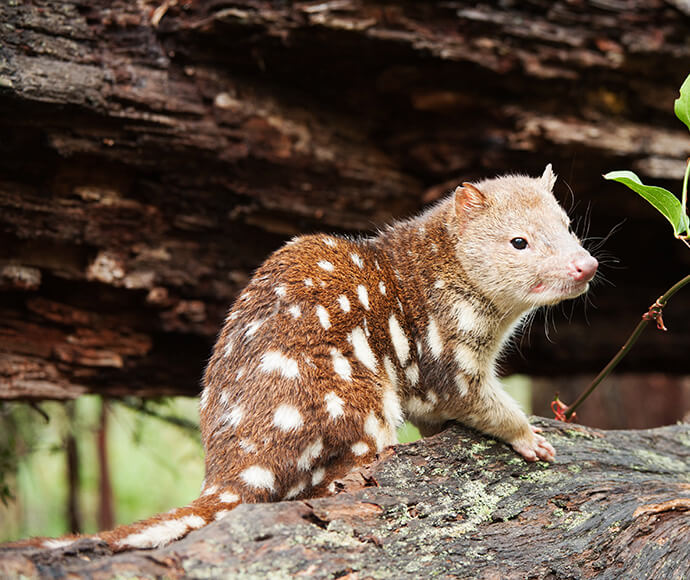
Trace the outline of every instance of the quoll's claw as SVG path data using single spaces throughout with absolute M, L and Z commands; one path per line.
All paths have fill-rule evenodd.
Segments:
M 534 435 L 537 440 L 537 444 L 536 453 L 540 459 L 544 461 L 551 462 L 555 459 L 555 450 L 551 444 L 543 437 L 540 435 Z
M 540 428 L 531 426 L 534 436 L 529 440 L 522 439 L 511 443 L 515 451 L 521 455 L 527 462 L 534 462 L 540 460 L 551 462 L 555 459 L 555 450 L 551 444 L 542 436 L 538 434 L 541 430 Z

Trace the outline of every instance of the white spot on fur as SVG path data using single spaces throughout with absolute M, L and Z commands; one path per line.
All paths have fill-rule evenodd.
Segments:
M 392 388 L 397 389 L 398 385 L 398 381 L 397 372 L 391 360 L 388 356 L 383 356 L 383 365 Z
M 339 350 L 333 348 L 330 352 L 332 359 L 334 370 L 341 378 L 347 381 L 351 381 L 351 367 L 348 361 L 342 354 Z
M 479 326 L 479 324 L 476 313 L 472 307 L 466 302 L 459 301 L 453 304 L 451 312 L 459 330 L 473 330 Z
M 222 424 L 227 425 L 234 428 L 237 427 L 242 420 L 244 416 L 244 411 L 242 407 L 236 404 L 229 412 L 225 413 L 222 417 Z
M 249 338 L 254 335 L 257 331 L 266 321 L 266 319 L 258 319 L 260 320 L 253 321 L 247 324 L 245 332 L 245 337 Z
M 361 257 L 357 254 L 353 252 L 350 256 L 353 262 L 361 269 L 363 269 L 364 265 L 364 263 Z
M 215 513 L 214 520 L 217 521 L 222 519 L 229 514 L 233 510 L 221 510 Z
M 369 299 L 368 292 L 365 286 L 361 285 L 357 285 L 357 292 L 358 298 L 361 304 L 368 310 L 369 308 Z
M 196 529 L 205 525 L 205 520 L 199 516 L 194 515 L 190 515 L 181 518 L 164 521 L 145 528 L 141 531 L 130 535 L 116 542 L 117 547 L 127 546 L 137 548 L 153 548 L 162 546 L 184 535 L 189 530 L 187 528 Z
M 253 465 L 240 472 L 240 478 L 249 486 L 258 489 L 265 489 L 270 491 L 274 491 L 275 485 L 275 477 L 272 471 L 258 465 Z
M 239 447 L 246 453 L 252 453 L 256 451 L 256 446 L 252 441 L 245 439 L 241 439 L 238 443 Z
M 75 540 L 50 539 L 42 542 L 42 547 L 50 549 L 56 549 L 64 547 L 72 544 Z
M 328 484 L 327 489 L 330 493 L 335 493 L 336 486 L 334 481 L 332 481 Z
M 312 486 L 316 486 L 322 482 L 325 476 L 325 469 L 321 467 L 321 468 L 316 469 L 312 474 L 312 476 L 311 480 Z
M 368 444 L 363 441 L 360 441 L 352 445 L 351 449 L 354 455 L 359 456 L 365 455 L 369 450 Z
M 292 305 L 288 310 L 288 311 L 292 316 L 292 317 L 296 319 L 300 317 L 302 313 L 299 305 Z
M 409 413 L 414 416 L 424 416 L 428 414 L 433 410 L 434 406 L 431 402 L 422 400 L 422 399 L 413 395 L 406 403 L 406 407 Z
M 336 242 L 333 238 L 329 238 L 327 237 L 322 239 L 323 243 L 329 246 L 330 247 L 336 247 Z
M 305 471 L 308 471 L 311 467 L 315 459 L 319 457 L 323 450 L 323 440 L 319 438 L 307 446 L 298 459 L 297 464 L 298 469 Z
M 353 346 L 355 357 L 365 366 L 373 372 L 376 372 L 377 368 L 377 361 L 375 355 L 371 349 L 364 332 L 361 327 L 356 327 L 350 334 L 351 342 Z
M 411 386 L 417 385 L 419 378 L 419 369 L 417 364 L 414 363 L 407 367 L 404 372 Z
M 455 360 L 460 368 L 464 370 L 468 374 L 477 374 L 481 371 L 479 362 L 477 359 L 477 354 L 470 348 L 466 345 L 462 344 L 457 344 L 455 347 L 454 356 Z
M 367 338 L 369 338 L 371 334 L 368 327 L 368 323 L 366 317 L 364 317 L 363 320 L 363 327 L 364 333 Z
M 469 386 L 466 377 L 462 373 L 458 373 L 455 377 L 455 381 L 459 395 L 464 398 L 468 393 L 469 391 Z
M 287 290 L 286 286 L 284 285 L 280 285 L 275 288 L 275 293 L 281 298 L 286 296 Z
M 224 348 L 224 357 L 228 358 L 231 354 L 234 346 L 232 341 L 228 340 L 227 339 Z
M 397 438 L 394 430 L 385 428 L 381 426 L 373 411 L 371 411 L 367 417 L 364 426 L 365 433 L 371 437 L 376 442 L 377 451 L 381 451 L 384 447 L 395 443 Z
M 349 312 L 350 310 L 350 302 L 346 295 L 340 295 L 338 298 L 338 302 L 340 306 L 341 309 L 345 312 Z
M 322 327 L 327 331 L 331 326 L 330 320 L 329 318 L 329 314 L 325 307 L 321 305 L 317 305 L 316 310 L 316 314 Z
M 374 264 L 375 264 L 375 268 L 378 270 L 380 270 L 381 269 L 379 264 L 378 260 L 375 259 Z
M 206 496 L 215 494 L 218 490 L 218 487 L 215 485 L 213 485 L 203 491 L 202 496 Z
M 296 378 L 300 376 L 299 369 L 297 361 L 286 356 L 282 353 L 278 351 L 267 351 L 261 358 L 261 363 L 259 367 L 262 371 L 269 373 L 275 371 L 279 372 L 284 378 Z
M 441 279 L 437 279 L 434 284 L 434 288 L 439 289 L 441 289 L 445 287 L 445 281 Z
M 189 515 L 182 518 L 191 529 L 197 529 L 206 525 L 206 521 L 202 517 L 195 515 Z
M 325 395 L 324 400 L 326 404 L 326 409 L 331 418 L 332 419 L 336 419 L 344 414 L 344 401 L 337 395 L 332 391 L 331 391 Z
M 240 380 L 245 373 L 246 372 L 246 368 L 244 366 L 239 368 L 237 373 L 236 376 L 236 380 Z
M 389 330 L 395 352 L 401 365 L 405 366 L 409 358 L 410 351 L 408 339 L 395 316 L 391 315 L 389 319 Z
M 426 337 L 427 343 L 433 357 L 438 360 L 441 356 L 443 349 L 443 344 L 436 321 L 433 317 L 429 317 L 429 320 Z
M 201 394 L 199 405 L 201 412 L 205 409 L 208 404 L 208 402 L 210 394 L 210 389 L 206 388 L 204 388 Z
M 378 287 L 380 292 L 382 295 L 386 295 L 386 288 L 384 283 L 382 282 L 384 281 L 379 281 Z
M 305 281 L 304 282 L 305 286 L 309 287 L 313 286 L 313 281 L 311 278 L 307 278 L 303 280 Z
M 275 426 L 284 431 L 289 431 L 299 429 L 303 424 L 303 419 L 298 409 L 291 405 L 284 404 L 279 406 L 274 413 L 273 422 Z
M 305 482 L 301 482 L 290 488 L 283 498 L 287 500 L 293 499 L 303 492 L 306 487 Z
M 382 400 L 383 404 L 383 413 L 386 423 L 396 429 L 403 424 L 404 420 L 399 398 L 396 392 L 390 388 L 384 391 Z
M 316 264 L 321 268 L 331 273 L 334 269 L 334 264 L 329 261 L 325 260 L 321 260 Z
M 220 503 L 229 504 L 239 502 L 240 500 L 239 496 L 236 494 L 228 492 L 224 492 L 219 495 L 219 499 Z

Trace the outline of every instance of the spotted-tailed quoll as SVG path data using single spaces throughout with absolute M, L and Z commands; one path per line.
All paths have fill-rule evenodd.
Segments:
M 384 447 L 396 443 L 396 430 L 407 417 L 425 436 L 439 431 L 447 420 L 456 420 L 504 441 L 528 461 L 554 460 L 554 449 L 529 422 L 517 403 L 503 390 L 494 366 L 503 346 L 528 312 L 585 293 L 599 265 L 569 230 L 569 219 L 551 192 L 556 178 L 549 164 L 540 178 L 511 175 L 460 186 L 448 197 L 416 218 L 395 223 L 374 237 L 357 240 L 327 235 L 299 236 L 271 255 L 255 274 L 228 314 L 205 373 L 200 409 L 206 473 L 200 497 L 185 507 L 97 535 L 115 550 L 160 546 L 224 516 L 239 503 L 287 500 L 325 495 L 333 490 L 333 482 L 355 467 L 370 462 Z M 43 540 L 38 545 L 61 546 L 69 539 Z

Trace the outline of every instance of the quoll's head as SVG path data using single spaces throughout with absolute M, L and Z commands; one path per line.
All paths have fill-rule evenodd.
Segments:
M 456 189 L 454 196 L 454 226 L 457 232 L 456 252 L 466 275 L 499 306 L 509 310 L 522 309 L 553 304 L 585 293 L 598 268 L 598 261 L 587 252 L 570 229 L 570 220 L 553 195 L 552 191 L 556 178 L 549 163 L 540 179 L 523 176 L 505 176 L 472 184 L 466 183 Z

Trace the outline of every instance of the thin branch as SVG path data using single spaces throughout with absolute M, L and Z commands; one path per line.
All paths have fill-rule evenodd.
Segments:
M 593 391 L 614 369 L 628 353 L 651 320 L 656 320 L 658 328 L 666 330 L 663 325 L 662 312 L 663 308 L 671 297 L 683 287 L 690 283 L 690 275 L 688 275 L 674 285 L 665 293 L 642 315 L 642 319 L 638 324 L 628 339 L 618 352 L 600 372 L 590 384 L 588 388 L 579 396 L 577 400 L 564 411 L 564 415 L 567 421 L 571 417 L 576 410 Z

